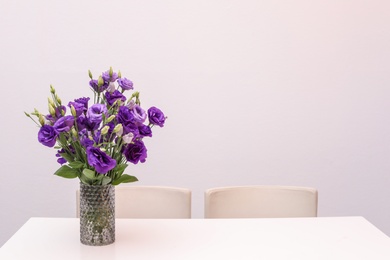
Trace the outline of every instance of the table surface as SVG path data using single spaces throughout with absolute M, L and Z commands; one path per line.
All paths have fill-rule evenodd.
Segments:
M 390 238 L 362 217 L 321 217 L 317 218 L 241 219 L 116 219 L 116 241 L 112 245 L 96 247 L 82 245 L 79 240 L 79 218 L 30 218 L 13 237 L 0 248 L 0 259 L 4 260 L 31 259 L 49 260 L 56 259 L 91 259 L 95 260 L 104 259 L 200 259 L 307 259 L 357 260 L 359 259 L 370 260 L 390 259 Z

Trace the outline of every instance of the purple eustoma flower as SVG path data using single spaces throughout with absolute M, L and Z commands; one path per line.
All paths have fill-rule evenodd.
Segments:
M 165 122 L 165 117 L 162 111 L 159 109 L 155 107 L 152 107 L 148 109 L 148 113 L 149 121 L 151 124 L 157 125 L 161 127 L 163 127 Z
M 137 125 L 135 120 L 134 115 L 131 110 L 128 107 L 124 106 L 120 106 L 119 109 L 117 117 L 118 122 L 122 124 L 123 128 L 123 134 L 127 134 L 131 132 L 132 133 L 136 136 L 140 135 L 139 134 L 138 126 Z
M 74 123 L 74 117 L 72 116 L 64 116 L 57 120 L 53 126 L 57 132 L 69 132 Z
M 115 101 L 119 99 L 123 102 L 125 102 L 126 101 L 126 97 L 121 93 L 117 90 L 116 89 L 113 93 L 107 92 L 105 94 L 106 99 L 108 104 L 111 106 L 113 105 Z
M 133 143 L 127 144 L 123 151 L 123 153 L 128 161 L 134 164 L 136 164 L 139 162 L 143 163 L 146 161 L 147 155 L 147 150 L 143 142 L 139 140 L 138 140 Z
M 101 140 L 101 131 L 99 130 L 100 131 L 96 131 L 93 137 L 94 142 L 98 144 L 99 144 L 104 140 Z
M 118 76 L 118 74 L 114 72 L 113 71 L 111 78 L 110 75 L 109 71 L 107 71 L 102 73 L 102 77 L 105 82 L 115 82 L 117 80 Z
M 76 116 L 78 117 L 83 114 L 86 110 L 86 107 L 85 109 L 84 104 L 76 102 L 69 102 L 68 104 L 68 108 L 69 107 L 73 106 L 76 112 Z
M 139 127 L 138 125 L 139 134 L 144 137 L 147 136 L 152 137 L 152 132 L 150 127 L 146 125 L 140 125 Z
M 119 86 L 124 90 L 132 90 L 133 88 L 133 82 L 130 80 L 126 78 L 121 78 L 117 80 Z
M 49 147 L 53 147 L 55 145 L 57 136 L 58 136 L 58 133 L 53 126 L 47 125 L 43 125 L 40 129 L 38 133 L 38 141 L 42 144 Z
M 90 146 L 93 146 L 94 142 L 94 141 L 89 138 L 88 135 L 88 130 L 86 129 L 82 129 L 84 130 L 79 131 L 79 133 L 78 133 L 81 145 L 82 145 L 86 148 Z
M 56 118 L 49 114 L 44 117 L 51 123 L 49 124 L 53 125 L 55 123 L 56 119 Z
M 87 126 L 86 127 L 87 122 L 87 118 L 85 116 L 81 116 L 77 118 L 76 121 L 77 125 L 77 129 L 80 131 L 85 129 Z
M 58 106 L 60 107 L 56 107 L 55 110 L 55 114 L 56 118 L 58 118 L 63 117 L 66 113 L 66 107 L 64 106 Z
M 67 162 L 64 158 L 61 157 L 57 159 L 57 162 L 62 165 L 63 164 Z
M 139 105 L 135 105 L 131 110 L 134 116 L 134 120 L 138 123 L 144 123 L 147 117 L 146 111 L 142 109 Z
M 95 122 L 91 122 L 89 119 L 82 115 L 83 116 L 78 117 L 77 120 L 77 126 L 79 131 L 84 130 L 93 131 L 98 129 L 100 124 L 100 122 L 99 121 Z
M 115 160 L 110 157 L 104 152 L 102 151 L 98 148 L 91 146 L 87 148 L 87 158 L 89 165 L 91 165 L 95 169 L 97 173 L 102 174 L 104 174 L 116 167 L 116 160 Z
M 94 90 L 95 91 L 99 93 L 102 92 L 107 89 L 108 85 L 108 82 L 105 81 L 103 85 L 99 87 L 98 82 L 98 80 L 91 80 L 89 83 L 89 84 Z
M 91 122 L 100 124 L 100 123 L 102 120 L 102 115 L 105 114 L 106 114 L 107 110 L 106 106 L 103 104 L 94 104 L 88 109 L 87 114 L 88 120 Z
M 83 137 L 79 139 L 81 140 L 80 141 L 81 145 L 82 145 L 86 148 L 90 146 L 93 146 L 94 143 L 95 142 L 87 137 Z
M 63 152 L 63 149 L 59 150 L 58 150 L 56 155 L 57 159 L 58 157 L 57 162 L 62 165 L 63 164 L 67 162 L 66 159 L 63 158 L 60 153 Z
M 128 107 L 124 106 L 120 106 L 118 112 L 117 119 L 119 123 L 125 124 L 129 122 L 134 122 L 134 116 L 130 109 Z
M 88 101 L 91 99 L 88 97 L 84 97 L 80 98 L 73 100 L 78 103 L 80 103 L 84 105 L 85 111 L 87 111 L 88 107 Z
M 126 134 L 131 133 L 136 137 L 140 136 L 139 135 L 139 132 L 138 127 L 135 123 L 129 122 L 125 124 L 122 124 L 123 128 L 123 134 Z

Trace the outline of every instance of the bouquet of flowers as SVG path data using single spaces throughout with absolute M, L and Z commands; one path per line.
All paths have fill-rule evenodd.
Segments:
M 141 106 L 139 92 L 133 91 L 128 99 L 123 92 L 133 90 L 133 81 L 121 76 L 120 70 L 116 74 L 111 68 L 94 80 L 92 74 L 89 70 L 90 80 L 89 84 L 94 96 L 93 104 L 90 104 L 90 97 L 82 97 L 70 102 L 65 107 L 53 86 L 50 86 L 51 97 L 48 98 L 48 107 L 49 113 L 45 115 L 40 113 L 36 108 L 32 114 L 24 113 L 39 126 L 38 141 L 48 147 L 54 147 L 57 151 L 56 157 L 61 166 L 54 174 L 67 178 L 79 178 L 82 183 L 90 185 L 105 185 L 109 184 L 116 185 L 123 183 L 138 181 L 136 177 L 124 173 L 128 162 L 135 164 L 145 162 L 147 155 L 147 150 L 143 141 L 143 137 L 152 137 L 152 127 L 156 125 L 163 128 L 166 118 L 161 110 L 155 107 L 150 107 L 146 112 Z M 66 115 L 68 110 L 70 114 Z

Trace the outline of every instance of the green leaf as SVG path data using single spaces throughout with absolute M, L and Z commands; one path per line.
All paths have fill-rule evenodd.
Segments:
M 72 161 L 74 162 L 71 162 L 70 161 L 69 166 L 75 169 L 79 169 L 83 167 L 84 165 L 85 164 L 79 161 Z
M 80 176 L 80 181 L 85 184 L 89 185 L 93 184 L 91 182 L 91 180 L 87 179 L 82 173 Z
M 58 176 L 59 176 L 66 178 L 74 178 L 78 177 L 78 171 L 69 167 L 70 166 L 64 165 L 58 169 L 54 174 Z
M 111 182 L 111 178 L 107 176 L 104 176 L 102 180 L 102 185 L 106 185 L 110 183 Z
M 59 137 L 60 143 L 64 145 L 68 143 L 67 142 L 65 135 L 62 133 L 60 133 Z
M 116 166 L 113 170 L 113 172 L 115 172 L 119 174 L 119 175 L 123 175 L 122 174 L 128 165 L 126 164 L 120 164 Z
M 131 176 L 126 174 L 123 174 L 122 176 L 112 182 L 112 185 L 117 185 L 121 183 L 126 183 L 138 181 L 138 180 L 135 176 Z
M 92 179 L 96 179 L 95 174 L 95 172 L 89 169 L 84 169 L 83 172 L 83 174 L 86 178 L 94 180 Z
M 74 160 L 73 156 L 70 155 L 66 153 L 60 153 L 61 157 L 62 157 L 68 162 L 73 162 Z

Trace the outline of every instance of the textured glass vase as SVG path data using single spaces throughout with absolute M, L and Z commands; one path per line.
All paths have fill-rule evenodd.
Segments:
M 87 185 L 80 182 L 80 240 L 82 244 L 94 246 L 100 246 L 114 243 L 115 239 L 115 187 L 111 185 L 97 186 Z

